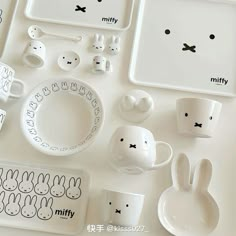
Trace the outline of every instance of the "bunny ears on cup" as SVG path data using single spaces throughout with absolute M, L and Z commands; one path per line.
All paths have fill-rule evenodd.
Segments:
M 190 181 L 191 169 L 189 160 L 185 154 L 181 154 L 173 160 L 172 167 L 172 176 L 173 186 L 168 189 L 161 195 L 158 206 L 158 215 L 161 223 L 172 235 L 207 235 L 215 229 L 219 221 L 219 209 L 217 203 L 208 191 L 208 189 L 212 175 L 212 165 L 209 160 L 203 159 L 197 165 L 195 170 L 192 184 Z M 173 216 L 175 217 L 173 221 Z
M 126 120 L 132 122 L 138 123 L 143 121 L 147 119 L 151 114 L 154 108 L 154 103 L 152 98 L 149 94 L 144 91 L 140 90 L 131 90 L 125 95 L 121 98 L 119 108 L 121 116 Z

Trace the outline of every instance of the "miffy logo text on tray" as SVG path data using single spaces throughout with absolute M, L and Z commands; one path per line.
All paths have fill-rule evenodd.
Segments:
M 104 22 L 108 24 L 117 24 L 118 20 L 117 18 L 113 17 L 103 17 L 102 20 L 102 22 Z
M 230 81 L 222 77 L 212 77 L 210 81 L 215 84 L 217 85 L 221 85 L 219 86 L 224 85 L 226 86 L 228 83 Z
M 75 213 L 76 212 L 69 209 L 58 209 L 56 210 L 55 211 L 55 215 L 57 215 L 61 217 L 59 218 L 66 219 L 72 219 L 74 217 Z

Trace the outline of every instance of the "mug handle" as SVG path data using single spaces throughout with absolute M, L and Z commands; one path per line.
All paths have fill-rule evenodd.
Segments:
M 153 165 L 151 169 L 157 169 L 166 165 L 170 162 L 173 156 L 173 150 L 170 144 L 169 144 L 165 142 L 160 141 L 156 141 L 156 146 L 160 145 L 165 146 L 168 148 L 169 152 L 169 156 L 168 156 L 167 160 L 166 160 L 161 163 L 154 165 Z
M 21 92 L 18 94 L 13 94 L 10 90 L 9 96 L 13 98 L 19 98 L 23 96 L 24 95 L 24 91 L 25 85 L 21 80 L 17 79 L 14 78 L 13 83 L 12 81 L 12 86 L 15 82 L 15 84 L 19 84 L 21 88 Z

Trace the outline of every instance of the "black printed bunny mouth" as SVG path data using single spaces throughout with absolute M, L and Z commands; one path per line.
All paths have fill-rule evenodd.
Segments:
M 201 123 L 197 123 L 197 121 L 194 126 L 195 127 L 197 127 L 202 128 L 202 124 Z
M 186 43 L 182 44 L 185 46 L 181 49 L 184 51 L 190 51 L 194 53 L 196 53 L 196 46 L 194 46 L 196 45 L 190 46 Z

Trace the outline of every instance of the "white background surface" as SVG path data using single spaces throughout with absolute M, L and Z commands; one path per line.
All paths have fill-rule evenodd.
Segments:
M 48 157 L 36 151 L 27 142 L 20 131 L 20 113 L 23 100 L 10 101 L 0 107 L 7 110 L 7 117 L 5 125 L 0 135 L 1 159 L 23 163 L 41 164 L 60 167 L 83 168 L 89 171 L 92 179 L 90 198 L 87 219 L 87 224 L 102 224 L 100 217 L 101 209 L 99 201 L 102 188 L 106 187 L 120 190 L 146 194 L 145 206 L 140 224 L 145 226 L 148 233 L 136 233 L 136 235 L 165 236 L 169 235 L 161 226 L 156 214 L 156 208 L 160 193 L 171 184 L 170 171 L 170 166 L 157 171 L 151 172 L 138 176 L 119 175 L 110 168 L 106 160 L 109 156 L 108 149 L 108 143 L 111 136 L 117 127 L 128 123 L 119 118 L 117 106 L 119 99 L 128 89 L 143 87 L 135 87 L 128 82 L 128 70 L 133 33 L 132 27 L 128 32 L 122 33 L 122 52 L 117 56 L 111 58 L 115 70 L 111 75 L 103 76 L 95 76 L 90 73 L 91 60 L 95 55 L 88 50 L 94 33 L 99 31 L 73 27 L 38 23 L 49 31 L 74 35 L 82 34 L 84 38 L 83 42 L 77 45 L 70 42 L 43 38 L 48 50 L 47 66 L 40 70 L 30 69 L 22 65 L 22 53 L 29 40 L 26 33 L 28 26 L 35 23 L 26 19 L 23 13 L 26 1 L 20 0 L 20 2 L 4 56 L 1 61 L 7 63 L 16 69 L 16 76 L 24 81 L 27 86 L 27 93 L 41 81 L 51 78 L 67 76 L 73 76 L 89 83 L 100 93 L 106 110 L 106 115 L 104 128 L 96 142 L 86 151 L 69 158 L 58 158 Z M 173 147 L 176 155 L 180 152 L 186 152 L 194 165 L 200 158 L 209 158 L 213 163 L 213 177 L 210 189 L 220 207 L 220 221 L 218 227 L 211 235 L 218 236 L 233 236 L 235 232 L 234 227 L 236 215 L 235 191 L 236 187 L 234 179 L 236 178 L 234 167 L 236 163 L 235 159 L 236 153 L 235 137 L 236 133 L 235 119 L 236 115 L 236 104 L 233 99 L 178 92 L 159 89 L 143 88 L 152 95 L 156 104 L 156 109 L 152 116 L 140 125 L 151 130 L 158 140 L 169 142 Z M 175 104 L 176 99 L 189 96 L 211 98 L 223 102 L 223 111 L 214 138 L 210 139 L 195 139 L 182 137 L 176 133 Z M 63 51 L 75 49 L 81 56 L 81 66 L 72 73 L 66 73 L 59 70 L 56 63 L 58 55 Z M 0 228 L 0 235 L 12 236 L 17 234 L 18 236 L 41 235 L 48 236 L 52 234 L 5 228 Z M 113 33 L 107 31 L 105 35 L 108 40 Z M 85 228 L 83 235 L 90 235 Z M 126 233 L 117 233 L 117 235 L 126 235 Z M 150 59 L 156 55 L 150 55 Z M 108 234 L 104 232 L 99 235 Z

